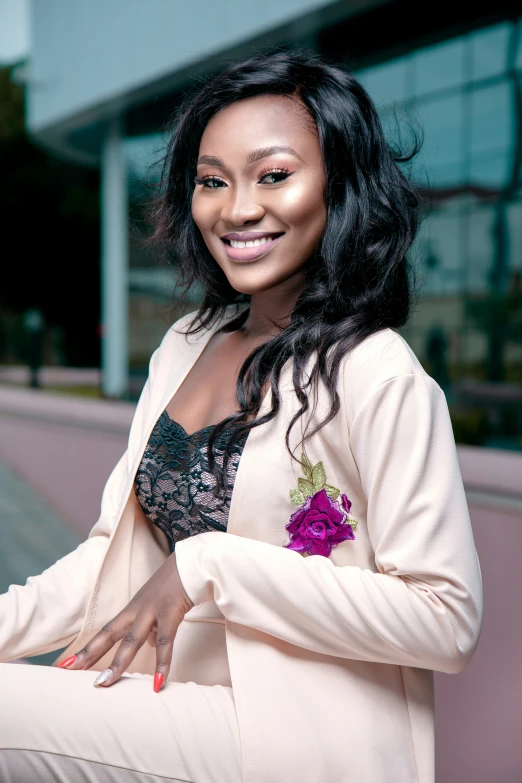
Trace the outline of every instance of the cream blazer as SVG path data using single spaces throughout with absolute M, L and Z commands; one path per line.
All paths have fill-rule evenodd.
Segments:
M 432 669 L 457 674 L 467 665 L 477 644 L 482 620 L 481 576 L 445 396 L 398 333 L 386 328 L 367 338 L 343 360 L 338 386 L 341 402 L 339 414 L 307 443 L 306 452 L 314 464 L 322 460 L 328 481 L 352 500 L 351 514 L 359 520 L 354 539 L 338 545 L 329 557 L 304 557 L 283 547 L 289 541 L 285 526 L 296 507 L 288 496 L 302 472 L 286 451 L 284 439 L 288 421 L 298 407 L 288 363 L 281 377 L 282 408 L 275 420 L 250 432 L 235 480 L 227 533 L 209 532 L 181 541 L 176 548 L 180 577 L 195 606 L 181 624 L 174 677 L 220 683 L 229 676 L 212 662 L 227 660 L 238 714 L 244 783 L 434 783 L 434 714 Z M 59 660 L 77 649 L 124 607 L 169 553 L 165 537 L 143 516 L 133 491 L 133 479 L 155 422 L 203 350 L 213 331 L 236 314 L 232 306 L 214 329 L 189 339 L 175 332 L 192 316 L 184 316 L 167 334 L 151 360 L 149 376 L 133 419 L 127 450 L 110 476 L 103 494 L 101 516 L 85 542 L 46 571 L 0 597 L 0 659 L 5 661 L 67 647 Z M 155 650 L 144 644 L 129 670 L 153 674 Z M 326 390 L 320 387 L 315 417 L 322 418 L 330 406 Z M 270 391 L 263 401 L 261 415 L 270 407 Z M 96 666 L 103 669 L 113 657 L 109 653 Z M 298 444 L 299 427 L 295 427 L 291 445 Z M 207 664 L 200 677 L 197 656 Z M 226 636 L 226 655 L 220 646 Z

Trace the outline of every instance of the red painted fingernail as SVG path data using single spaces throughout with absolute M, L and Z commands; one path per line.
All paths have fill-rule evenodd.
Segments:
M 164 676 L 161 672 L 156 672 L 154 676 L 154 682 L 153 686 L 154 692 L 158 693 L 162 687 L 164 682 Z
M 77 659 L 77 655 L 73 655 L 63 660 L 59 665 L 60 668 L 68 668 L 75 663 Z

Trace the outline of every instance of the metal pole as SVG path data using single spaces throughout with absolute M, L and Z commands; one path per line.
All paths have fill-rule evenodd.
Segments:
M 128 385 L 128 213 L 127 175 L 123 147 L 120 118 L 116 117 L 108 123 L 103 145 L 101 166 L 101 253 L 102 359 L 102 388 L 105 396 L 115 398 L 126 397 Z

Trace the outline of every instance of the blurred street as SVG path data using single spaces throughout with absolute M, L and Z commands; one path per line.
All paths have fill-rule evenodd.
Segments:
M 38 495 L 45 499 L 58 517 L 83 540 L 98 518 L 103 488 L 113 468 L 125 450 L 134 405 L 130 403 L 111 402 L 60 393 L 46 392 L 0 385 L 0 458 L 31 486 Z
M 39 573 L 76 547 L 80 540 L 78 534 L 65 524 L 45 501 L 18 475 L 5 463 L 5 462 L 0 459 L 0 517 L 2 521 L 0 528 L 0 592 L 5 592 L 12 583 L 23 584 L 28 576 Z
M 61 519 L 44 499 L 1 459 L 0 461 L 0 593 L 5 592 L 11 584 L 24 584 L 28 576 L 39 574 L 58 559 L 74 549 L 80 542 L 79 536 Z M 49 665 L 57 656 L 57 651 L 30 659 L 33 663 Z

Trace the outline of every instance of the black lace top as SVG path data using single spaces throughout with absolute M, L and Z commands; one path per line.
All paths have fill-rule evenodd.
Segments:
M 232 491 L 239 460 L 247 437 L 242 437 L 234 446 L 227 472 L 228 484 L 225 496 L 215 497 L 216 479 L 208 469 L 207 450 L 208 437 L 214 425 L 209 426 L 189 435 L 181 425 L 170 418 L 165 410 L 159 418 L 152 432 L 136 475 L 134 485 L 136 496 L 144 513 L 166 534 L 173 552 L 177 541 L 192 535 L 213 530 L 226 531 Z M 214 447 L 217 464 L 223 465 L 223 451 L 230 432 L 224 431 Z

